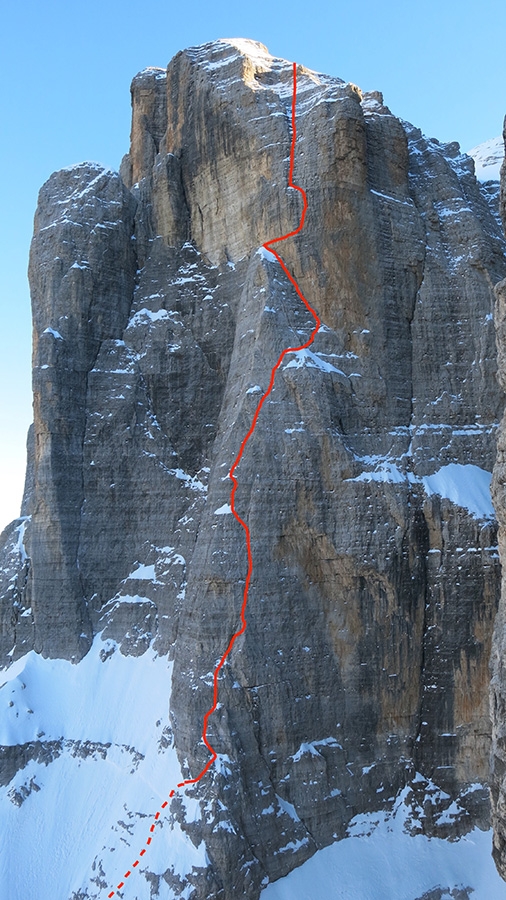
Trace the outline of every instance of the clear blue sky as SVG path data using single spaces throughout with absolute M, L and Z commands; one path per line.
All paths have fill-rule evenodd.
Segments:
M 382 90 L 392 111 L 442 140 L 459 140 L 464 150 L 500 133 L 506 108 L 506 0 L 362 0 L 358 3 L 339 0 L 250 2 L 147 0 L 131 3 L 127 0 L 1 0 L 2 49 L 0 54 L 2 211 L 0 218 L 0 425 L 0 529 L 19 513 L 24 457 L 25 433 L 31 418 L 30 367 L 31 324 L 26 272 L 33 217 L 39 188 L 54 170 L 87 159 L 116 168 L 128 146 L 130 122 L 130 82 L 135 73 L 147 65 L 165 66 L 179 49 L 223 37 L 248 37 L 264 42 L 272 53 L 354 82 L 365 90 Z

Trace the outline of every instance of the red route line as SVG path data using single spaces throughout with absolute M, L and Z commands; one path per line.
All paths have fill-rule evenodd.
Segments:
M 218 676 L 232 650 L 237 638 L 245 632 L 247 626 L 246 613 L 250 585 L 253 569 L 253 560 L 251 546 L 251 537 L 249 527 L 236 511 L 235 500 L 238 483 L 235 472 L 241 460 L 248 442 L 254 432 L 263 405 L 273 390 L 276 374 L 287 354 L 300 351 L 307 348 L 312 344 L 321 324 L 320 318 L 304 296 L 299 286 L 281 258 L 272 245 L 299 234 L 303 228 L 308 204 L 305 190 L 293 182 L 293 177 L 296 136 L 297 63 L 293 62 L 293 89 L 291 115 L 292 133 L 288 186 L 298 191 L 303 199 L 303 208 L 299 225 L 295 230 L 266 242 L 262 246 L 274 255 L 286 275 L 305 306 L 315 320 L 315 325 L 308 340 L 299 346 L 284 348 L 272 369 L 269 384 L 258 403 L 249 429 L 242 441 L 236 458 L 228 474 L 233 483 L 230 498 L 230 503 L 232 514 L 244 530 L 247 551 L 248 565 L 240 614 L 241 626 L 232 636 L 227 647 L 213 673 L 213 703 L 203 717 L 202 739 L 210 754 L 210 759 L 195 778 L 187 779 L 177 784 L 177 789 L 197 783 L 202 779 L 218 756 L 207 737 L 208 722 L 218 705 Z M 133 873 L 129 869 L 114 890 L 108 894 L 109 900 L 125 886 L 125 880 Z M 158 810 L 150 827 L 150 835 L 146 841 L 146 847 L 151 844 L 156 824 L 161 816 Z M 139 858 L 132 863 L 132 870 L 139 865 Z M 173 788 L 168 795 L 170 799 L 176 794 Z M 169 803 L 165 800 L 160 809 L 165 809 Z M 139 854 L 140 858 L 147 852 L 144 847 Z

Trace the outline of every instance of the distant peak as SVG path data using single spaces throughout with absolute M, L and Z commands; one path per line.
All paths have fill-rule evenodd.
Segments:
M 503 138 L 499 136 L 488 140 L 480 144 L 468 151 L 468 155 L 474 159 L 475 165 L 475 172 L 477 180 L 481 182 L 490 181 L 500 181 L 500 171 L 504 156 L 504 145 Z

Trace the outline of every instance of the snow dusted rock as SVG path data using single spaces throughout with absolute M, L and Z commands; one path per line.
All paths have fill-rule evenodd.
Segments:
M 503 237 L 469 158 L 454 144 L 441 145 L 392 115 L 381 96 L 298 66 L 296 181 L 307 190 L 308 210 L 304 232 L 283 245 L 282 254 L 323 324 L 311 348 L 286 357 L 238 471 L 237 509 L 251 529 L 254 566 L 245 631 L 220 676 L 220 704 L 208 730 L 220 758 L 201 784 L 172 800 L 169 841 L 138 876 L 132 897 L 166 889 L 166 896 L 249 898 L 332 842 L 345 837 L 352 818 L 413 795 L 414 832 L 453 838 L 488 821 L 486 790 L 490 742 L 487 700 L 490 645 L 499 589 L 496 527 L 488 489 L 503 398 L 496 383 L 492 285 L 506 276 Z M 134 79 L 131 147 L 118 176 L 87 164 L 54 175 L 41 192 L 31 263 L 35 332 L 35 487 L 26 522 L 11 526 L 11 558 L 1 616 L 7 624 L 2 659 L 16 659 L 31 646 L 46 656 L 76 661 L 96 642 L 77 668 L 114 664 L 120 654 L 141 668 L 154 649 L 173 660 L 171 713 L 150 723 L 161 753 L 170 745 L 185 777 L 195 777 L 209 758 L 201 740 L 203 715 L 212 703 L 211 673 L 237 626 L 246 569 L 244 534 L 230 513 L 229 471 L 282 348 L 304 343 L 313 328 L 311 317 L 263 242 L 298 226 L 301 196 L 288 188 L 292 67 L 252 41 L 220 41 L 179 53 L 164 71 L 147 69 Z M 116 827 L 124 845 L 136 852 L 131 830 L 148 813 L 127 769 L 124 776 L 126 802 L 97 817 L 96 847 L 59 899 L 94 897 L 117 880 L 109 830 Z M 16 797 L 30 790 L 25 757 L 39 732 L 17 734 L 14 720 L 7 747 L 19 746 Z M 185 870 L 178 868 L 177 832 L 197 851 Z M 107 728 L 88 739 L 106 744 Z M 30 803 L 37 804 L 43 792 L 31 789 Z M 18 640 L 17 621 L 30 622 Z
M 476 179 L 481 183 L 481 189 L 487 200 L 493 214 L 500 222 L 500 173 L 504 158 L 504 141 L 502 137 L 497 137 L 483 143 L 470 150 L 469 155 L 474 159 Z
M 500 172 L 504 157 L 504 139 L 500 136 L 489 140 L 479 145 L 468 151 L 468 155 L 474 159 L 475 165 L 475 172 L 477 180 L 481 182 L 494 181 L 500 182 Z
M 500 210 L 503 226 L 506 232 L 506 163 L 504 159 L 501 168 L 501 174 Z M 505 117 L 503 129 L 503 138 L 506 147 L 506 117 Z
M 494 469 L 493 486 L 493 498 L 499 524 L 499 551 L 503 566 L 501 598 L 495 624 L 491 664 L 492 672 L 491 695 L 491 710 L 493 730 L 492 739 L 492 806 L 494 830 L 494 857 L 499 871 L 506 880 L 506 664 L 506 572 L 504 564 L 506 557 L 506 420 L 504 417 L 498 434 L 497 457 Z M 496 286 L 495 322 L 497 338 L 498 364 L 498 376 L 502 387 L 506 392 L 506 278 Z M 506 228 L 506 220 L 504 199 L 506 195 L 506 170 L 503 163 L 501 174 L 501 197 L 503 222 Z M 506 143 L 506 118 L 504 136 Z

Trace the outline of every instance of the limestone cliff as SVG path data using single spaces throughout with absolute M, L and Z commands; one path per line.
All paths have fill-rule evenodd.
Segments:
M 495 627 L 491 663 L 492 676 L 491 689 L 491 711 L 493 731 L 492 752 L 492 794 L 494 837 L 494 857 L 499 871 L 506 880 L 506 671 L 505 667 L 506 641 L 506 622 L 505 618 L 506 598 L 506 578 L 504 566 L 506 555 L 506 421 L 504 417 L 498 434 L 497 457 L 494 469 L 493 488 L 493 499 L 499 525 L 499 551 L 503 567 L 501 597 Z M 498 375 L 501 386 L 506 390 L 506 279 L 496 285 L 495 323 L 497 336 Z M 506 231 L 506 162 L 503 162 L 501 173 L 501 216 Z M 506 118 L 504 136 L 506 144 Z
M 145 870 L 149 882 L 194 898 L 258 896 L 261 889 L 346 832 L 354 814 L 388 804 L 408 784 L 413 831 L 455 837 L 477 823 L 486 828 L 489 761 L 488 665 L 500 581 L 495 520 L 486 500 L 503 400 L 496 376 L 492 287 L 506 276 L 505 243 L 469 160 L 455 144 L 440 144 L 390 113 L 381 96 L 299 66 L 295 179 L 308 193 L 305 230 L 283 247 L 283 258 L 324 322 L 311 349 L 286 358 L 239 468 L 237 507 L 251 529 L 254 565 L 246 628 L 220 678 L 220 705 L 208 732 L 221 761 L 190 794 L 200 814 L 192 816 L 177 796 L 170 812 L 197 848 L 204 841 L 209 864 L 182 881 L 169 857 L 162 875 Z M 312 321 L 279 266 L 260 249 L 263 242 L 297 227 L 301 197 L 287 189 L 292 66 L 251 41 L 221 41 L 180 52 L 165 69 L 147 69 L 133 80 L 131 146 L 118 175 L 87 163 L 55 174 L 41 190 L 30 263 L 34 324 L 34 480 L 25 514 L 4 537 L 10 553 L 2 608 L 2 655 L 6 663 L 33 648 L 44 656 L 80 660 L 100 633 L 106 659 L 111 652 L 142 656 L 150 645 L 173 661 L 171 712 L 165 740 L 174 743 L 185 778 L 199 772 L 207 758 L 201 735 L 203 715 L 211 704 L 210 674 L 237 625 L 247 562 L 243 533 L 229 512 L 230 480 L 226 477 L 281 349 L 310 335 Z M 96 897 L 107 881 L 96 875 L 75 897 Z M 98 846 L 93 871 L 106 864 Z

